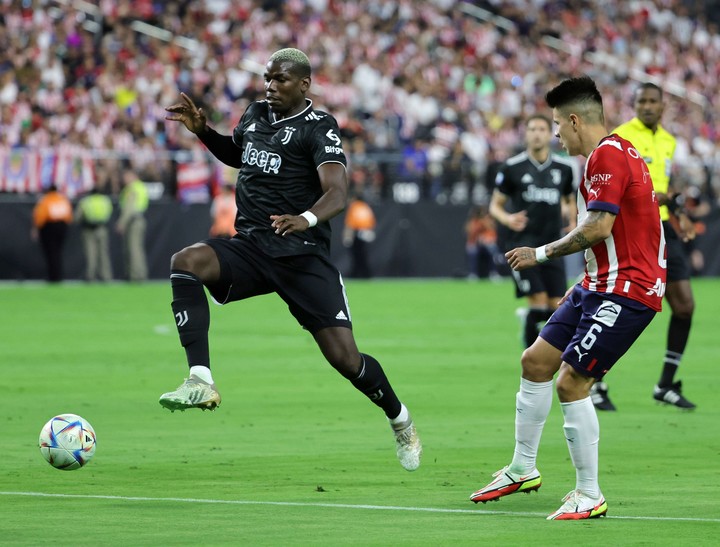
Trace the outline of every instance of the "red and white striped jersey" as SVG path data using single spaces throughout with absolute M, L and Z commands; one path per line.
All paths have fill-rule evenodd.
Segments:
M 616 294 L 636 300 L 660 312 L 666 281 L 666 263 L 665 240 L 659 213 L 658 202 L 653 189 L 652 181 L 645 162 L 629 141 L 613 134 L 603 139 L 587 159 L 584 176 L 578 192 L 578 225 L 588 216 L 588 211 L 605 211 L 616 215 L 610 236 L 585 251 L 586 268 L 582 286 L 591 291 Z

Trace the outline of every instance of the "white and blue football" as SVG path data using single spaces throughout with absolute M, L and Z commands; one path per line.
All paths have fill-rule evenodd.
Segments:
M 53 467 L 63 470 L 74 470 L 83 467 L 93 457 L 96 447 L 96 434 L 91 425 L 83 418 L 74 414 L 60 414 L 50 419 L 41 430 L 39 440 L 39 447 L 42 455 Z

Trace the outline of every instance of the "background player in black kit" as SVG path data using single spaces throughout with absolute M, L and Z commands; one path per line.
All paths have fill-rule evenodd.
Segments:
M 186 248 L 171 257 L 172 308 L 190 369 L 188 378 L 177 390 L 161 395 L 159 403 L 170 410 L 197 408 L 214 410 L 221 400 L 210 371 L 208 335 L 210 317 L 204 286 L 218 303 L 225 303 L 274 292 L 283 299 L 298 322 L 312 334 L 327 361 L 386 414 L 396 438 L 397 455 L 403 467 L 411 472 L 419 467 L 422 447 L 408 409 L 400 402 L 377 359 L 359 352 L 352 331 L 351 319 L 341 274 L 329 261 L 330 219 L 345 209 L 347 193 L 346 161 L 336 120 L 328 114 L 314 109 L 306 94 L 312 82 L 309 58 L 302 51 L 291 48 L 278 50 L 269 58 L 264 75 L 266 100 L 251 103 L 230 136 L 220 135 L 206 125 L 206 116 L 187 95 L 181 93 L 182 102 L 168 107 L 168 120 L 181 121 L 223 163 L 240 169 L 236 187 L 237 216 L 235 226 L 238 233 L 231 239 L 209 239 Z
M 551 154 L 552 125 L 549 119 L 539 114 L 528 117 L 525 135 L 527 149 L 521 153 L 508 159 L 498 172 L 489 209 L 492 216 L 504 227 L 504 251 L 521 246 L 537 247 L 546 241 L 559 238 L 566 221 L 570 230 L 576 225 L 576 211 L 575 196 L 577 173 L 574 161 Z M 566 292 L 567 284 L 566 273 L 563 261 L 548 261 L 535 268 L 521 271 L 512 271 L 516 286 L 516 297 L 527 297 L 528 312 L 525 316 L 523 338 L 525 347 L 530 347 L 537 337 L 540 325 L 549 318 Z

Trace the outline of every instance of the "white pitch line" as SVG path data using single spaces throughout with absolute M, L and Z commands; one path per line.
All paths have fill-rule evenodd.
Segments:
M 227 505 L 246 505 L 269 506 L 298 507 L 311 507 L 395 511 L 485 515 L 526 516 L 546 516 L 546 513 L 504 511 L 498 511 L 478 509 L 462 509 L 419 507 L 393 506 L 358 504 L 299 502 L 236 500 L 223 500 L 169 497 L 152 497 L 100 495 L 64 494 L 53 493 L 0 491 L 0 496 L 16 496 L 50 498 L 107 500 L 123 501 L 196 503 Z M 608 516 L 607 518 L 618 520 L 629 520 L 720 523 L 720 518 L 672 517 L 642 516 Z

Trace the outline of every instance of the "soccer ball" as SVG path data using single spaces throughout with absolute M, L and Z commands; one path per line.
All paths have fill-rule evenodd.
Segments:
M 96 446 L 96 437 L 94 429 L 86 420 L 76 414 L 61 414 L 50 419 L 41 430 L 39 438 L 39 446 L 41 454 L 53 467 L 63 470 L 71 470 L 78 469 L 88 463 L 94 454 Z

